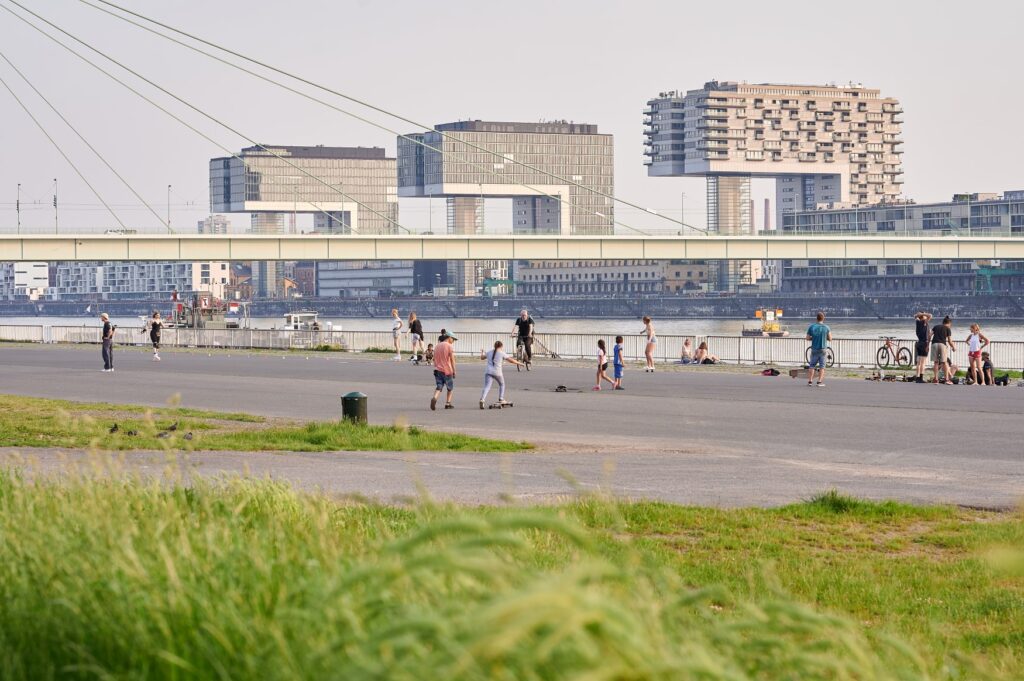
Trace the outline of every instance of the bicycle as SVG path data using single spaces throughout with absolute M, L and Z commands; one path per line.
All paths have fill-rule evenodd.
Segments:
M 835 354 L 830 345 L 825 348 L 825 364 L 827 368 L 833 367 L 835 360 Z M 811 361 L 812 348 L 808 347 L 805 352 L 805 364 L 809 366 Z
M 912 365 L 913 357 L 911 350 L 907 347 L 894 344 L 896 337 L 882 336 L 879 338 L 885 341 L 884 345 L 877 350 L 876 357 L 876 365 L 883 370 L 894 366 L 901 368 L 908 368 Z
M 531 361 L 526 353 L 525 340 L 523 337 L 516 335 L 516 344 L 514 358 L 519 362 L 526 367 L 527 371 L 531 371 Z M 521 371 L 521 366 L 517 364 L 517 372 Z

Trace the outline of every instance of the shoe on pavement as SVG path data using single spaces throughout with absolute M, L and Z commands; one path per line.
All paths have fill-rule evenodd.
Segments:
M 817 385 L 817 387 L 826 387 L 824 382 L 818 382 Z
M 480 400 L 479 403 L 479 407 L 481 410 L 485 409 L 485 404 L 484 400 Z
M 813 385 L 813 382 L 809 380 L 807 383 L 807 387 L 808 385 L 809 387 Z
M 591 389 L 594 391 L 600 391 L 601 389 L 601 387 L 599 386 L 595 386 Z
M 437 398 L 433 397 L 430 402 L 430 409 L 432 410 L 436 410 Z
M 446 403 L 444 408 L 447 409 L 454 409 L 454 405 L 453 404 L 449 402 L 450 403 Z
M 625 388 L 621 386 L 617 386 L 613 389 L 618 390 L 625 390 Z

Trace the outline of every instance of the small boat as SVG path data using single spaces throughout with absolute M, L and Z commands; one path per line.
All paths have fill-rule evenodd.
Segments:
M 755 311 L 755 319 L 761 320 L 761 325 L 754 327 L 744 327 L 741 335 L 749 337 L 785 337 L 789 335 L 788 329 L 780 324 L 779 320 L 783 315 L 783 309 L 768 309 L 762 308 Z
M 284 315 L 285 324 L 283 328 L 291 330 L 301 330 L 306 331 L 311 330 L 316 331 L 320 331 L 320 325 L 318 319 L 318 312 L 310 310 L 299 310 L 301 311 L 291 312 Z

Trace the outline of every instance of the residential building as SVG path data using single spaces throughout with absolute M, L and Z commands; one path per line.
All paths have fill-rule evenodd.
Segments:
M 314 214 L 314 228 L 323 233 L 397 234 L 398 204 L 396 181 L 396 160 L 379 147 L 274 146 L 265 145 L 245 148 L 237 156 L 212 159 L 209 164 L 211 212 L 251 213 L 251 233 L 278 234 L 297 231 L 297 214 Z M 271 297 L 283 294 L 283 272 L 277 262 L 253 263 L 252 284 L 256 297 Z
M 214 298 L 224 299 L 229 280 L 229 271 L 227 262 L 92 262 L 60 262 L 55 265 L 54 285 L 47 290 L 47 297 L 54 300 L 83 297 L 96 297 L 105 300 L 170 298 L 175 291 L 180 296 L 195 293 L 205 293 Z
M 212 215 L 199 221 L 197 225 L 197 232 L 200 234 L 225 234 L 229 233 L 231 225 L 230 220 L 225 215 Z
M 991 234 L 1024 234 L 1024 191 L 1008 191 L 1001 195 L 992 193 L 958 194 L 947 202 L 922 204 L 902 202 L 862 206 L 841 203 L 823 205 L 820 209 L 788 213 L 783 216 L 782 232 L 819 233 L 876 233 L 893 235 L 919 233 L 950 235 Z M 785 291 L 842 292 L 924 292 L 928 291 L 967 292 L 976 290 L 993 291 L 1024 291 L 1024 261 L 966 261 L 960 260 L 868 261 L 795 260 L 784 262 L 783 287 Z
M 511 199 L 513 203 L 512 231 L 517 234 L 612 234 L 615 210 L 611 199 L 614 189 L 613 136 L 599 133 L 596 125 L 558 121 L 534 123 L 470 120 L 437 125 L 433 131 L 398 137 L 398 196 L 446 198 L 448 210 L 447 233 L 470 234 L 484 232 L 484 203 L 486 199 Z M 495 261 L 481 262 L 451 261 L 448 270 L 449 283 L 459 295 L 476 295 L 488 272 L 509 272 L 509 265 Z
M 47 262 L 9 262 L 0 264 L 0 300 L 37 300 L 45 293 L 49 285 L 49 268 Z
M 517 272 L 516 291 L 520 295 L 594 295 L 653 294 L 662 292 L 665 275 L 664 261 L 642 260 L 583 260 L 579 261 L 528 261 Z
M 724 234 L 750 234 L 754 232 L 750 204 L 750 180 L 756 176 L 776 179 L 776 225 L 781 225 L 783 213 L 812 209 L 819 204 L 839 201 L 862 205 L 896 201 L 901 194 L 901 106 L 896 99 L 882 97 L 880 91 L 854 84 L 843 87 L 806 85 L 758 84 L 710 81 L 697 90 L 664 92 L 648 101 L 644 116 L 648 175 L 653 177 L 706 176 L 709 231 Z M 712 288 L 729 291 L 754 282 L 757 264 L 728 260 L 715 266 Z M 778 263 L 767 271 L 780 271 Z

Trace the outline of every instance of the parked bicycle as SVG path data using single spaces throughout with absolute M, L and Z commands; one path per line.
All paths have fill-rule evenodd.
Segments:
M 835 360 L 835 354 L 830 345 L 825 348 L 825 363 L 827 368 L 833 367 Z M 805 352 L 805 365 L 810 366 L 812 348 L 808 347 Z
M 897 337 L 884 336 L 879 337 L 885 341 L 884 345 L 877 350 L 876 357 L 876 364 L 879 368 L 886 369 L 891 367 L 908 368 L 912 365 L 913 360 L 913 356 L 910 348 L 894 343 Z

